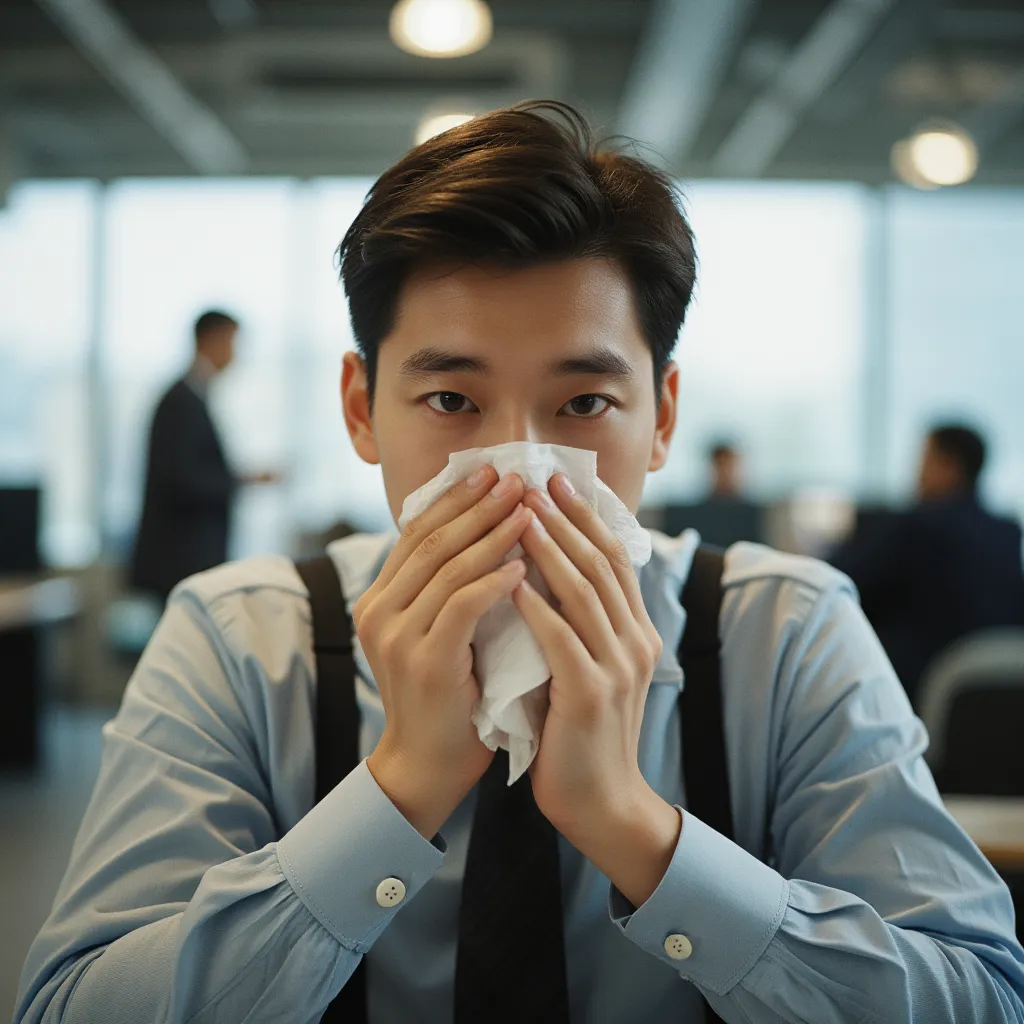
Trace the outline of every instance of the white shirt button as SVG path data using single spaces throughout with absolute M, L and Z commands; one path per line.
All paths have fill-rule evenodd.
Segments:
M 406 892 L 406 886 L 399 878 L 389 877 L 380 882 L 376 890 L 376 899 L 379 906 L 387 908 L 395 906 L 405 898 Z
M 668 936 L 664 943 L 664 948 L 669 957 L 675 960 L 686 960 L 692 955 L 692 943 L 685 935 L 676 933 Z

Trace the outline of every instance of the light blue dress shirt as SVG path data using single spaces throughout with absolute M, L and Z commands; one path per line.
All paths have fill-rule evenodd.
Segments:
M 213 570 L 180 584 L 106 731 L 102 769 L 55 905 L 26 962 L 15 1020 L 105 1024 L 315 1021 L 367 953 L 370 1024 L 451 1021 L 458 909 L 474 796 L 458 808 L 432 844 L 411 828 L 361 764 L 314 808 L 314 682 L 308 603 L 294 566 L 282 558 L 260 558 Z M 589 862 L 563 841 L 561 852 L 570 1002 L 575 1024 L 697 1023 L 704 1018 L 698 988 L 729 1024 L 792 1022 L 871 1024 L 996 1024 L 1024 1021 L 1024 954 L 1015 939 L 1009 892 L 970 840 L 946 813 L 921 757 L 927 740 L 845 578 L 822 564 L 747 544 L 728 551 L 721 622 L 725 716 L 737 840 L 734 844 L 687 812 L 669 870 L 648 902 L 634 909 Z M 675 653 L 685 620 L 678 600 L 696 541 L 692 534 L 673 540 L 655 534 L 653 560 L 640 574 L 646 604 L 665 645 L 649 694 L 638 756 L 646 779 L 665 799 L 684 808 L 676 698 L 683 678 Z M 351 604 L 378 572 L 393 537 L 355 536 L 331 546 Z M 384 721 L 378 691 L 359 650 L 362 754 L 377 743 Z M 402 880 L 407 896 L 392 908 L 377 905 L 376 886 L 388 876 Z M 685 935 L 693 950 L 685 961 L 670 957 L 664 946 L 669 935 Z

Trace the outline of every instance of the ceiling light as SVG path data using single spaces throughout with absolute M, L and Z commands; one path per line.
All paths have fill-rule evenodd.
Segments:
M 425 116 L 419 123 L 416 133 L 416 144 L 419 145 L 433 137 L 467 122 L 476 115 L 464 112 L 444 112 Z
M 945 124 L 922 128 L 903 142 L 900 157 L 911 176 L 924 183 L 924 187 L 950 186 L 965 183 L 975 176 L 978 165 L 978 150 L 971 136 L 958 125 Z M 896 166 L 897 152 L 894 146 L 893 160 Z M 910 184 L 922 187 L 918 182 L 911 180 Z
M 938 186 L 922 177 L 911 159 L 909 139 L 902 139 L 894 143 L 891 150 L 891 163 L 893 171 L 902 182 L 920 190 L 932 190 L 938 188 Z
M 416 55 L 430 57 L 454 57 L 463 56 L 480 50 L 490 41 L 493 30 L 491 11 L 485 0 L 399 0 L 392 9 L 390 17 L 390 31 L 392 39 L 401 49 Z

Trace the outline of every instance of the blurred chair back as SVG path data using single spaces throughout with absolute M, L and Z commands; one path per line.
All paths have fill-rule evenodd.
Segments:
M 955 642 L 935 660 L 922 681 L 920 711 L 931 741 L 927 757 L 941 792 L 979 795 L 1024 796 L 1024 628 L 1013 627 L 976 633 Z
M 41 570 L 41 560 L 39 546 L 41 493 L 39 487 L 0 487 L 0 575 L 33 575 Z

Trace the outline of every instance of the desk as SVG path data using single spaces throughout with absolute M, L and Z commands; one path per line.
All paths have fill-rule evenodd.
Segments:
M 994 866 L 1002 872 L 1024 872 L 1024 798 L 1002 797 L 954 796 L 943 797 L 946 806 L 950 813 L 971 837 Z
M 33 768 L 37 763 L 42 680 L 39 638 L 41 628 L 71 619 L 79 613 L 80 603 L 76 582 L 68 577 L 36 578 L 0 578 L 0 679 L 4 683 L 3 713 L 0 717 L 0 768 Z

